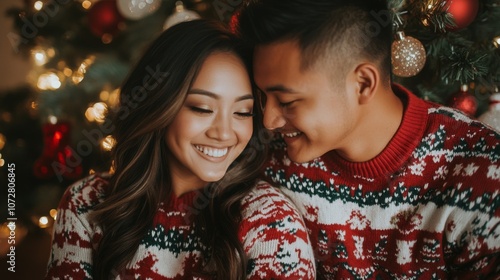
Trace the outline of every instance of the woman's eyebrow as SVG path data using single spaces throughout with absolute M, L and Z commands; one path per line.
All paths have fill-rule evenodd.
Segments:
M 191 89 L 188 94 L 195 94 L 207 96 L 217 100 L 221 100 L 221 96 L 215 93 L 208 91 L 200 89 Z M 236 102 L 250 99 L 254 99 L 253 95 L 249 93 L 238 97 L 235 100 Z

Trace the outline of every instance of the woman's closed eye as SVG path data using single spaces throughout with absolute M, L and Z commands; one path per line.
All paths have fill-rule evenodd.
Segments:
M 199 107 L 195 106 L 190 106 L 189 109 L 194 112 L 201 114 L 209 114 L 213 113 L 213 110 L 206 108 Z
M 199 114 L 206 115 L 204 114 L 208 115 L 214 113 L 214 112 L 212 109 L 199 107 L 195 106 L 190 106 L 189 109 L 194 112 Z M 251 111 L 240 111 L 233 113 L 239 117 L 244 118 L 254 117 L 254 113 Z
M 245 118 L 253 117 L 254 115 L 254 113 L 250 111 L 245 111 L 247 112 L 235 112 L 234 114 L 240 117 Z

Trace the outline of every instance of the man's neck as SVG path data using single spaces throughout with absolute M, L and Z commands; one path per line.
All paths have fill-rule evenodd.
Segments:
M 351 135 L 345 145 L 345 148 L 338 149 L 337 153 L 346 160 L 354 162 L 363 162 L 371 160 L 381 153 L 391 140 L 399 129 L 403 116 L 404 107 L 403 102 L 390 88 L 379 91 L 370 103 L 363 105 L 363 112 L 355 131 Z

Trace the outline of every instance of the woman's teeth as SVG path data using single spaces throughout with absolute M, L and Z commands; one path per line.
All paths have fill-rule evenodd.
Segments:
M 300 132 L 295 132 L 291 133 L 282 133 L 282 136 L 285 137 L 289 137 L 289 138 L 298 136 L 299 135 L 303 133 Z
M 210 156 L 211 157 L 216 157 L 216 158 L 225 156 L 227 154 L 228 150 L 228 148 L 220 149 L 207 147 L 203 146 L 195 145 L 196 149 L 197 149 L 206 155 Z

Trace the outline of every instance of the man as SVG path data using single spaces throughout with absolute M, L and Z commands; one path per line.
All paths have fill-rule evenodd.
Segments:
M 265 126 L 281 136 L 273 145 L 274 149 L 265 168 L 266 177 L 282 186 L 302 211 L 315 250 L 319 278 L 334 279 L 488 279 L 500 276 L 500 134 L 452 109 L 421 100 L 402 86 L 391 84 L 390 68 L 391 26 L 385 1 L 373 0 L 255 0 L 243 5 L 238 13 L 236 31 L 254 47 L 254 80 L 261 92 Z

